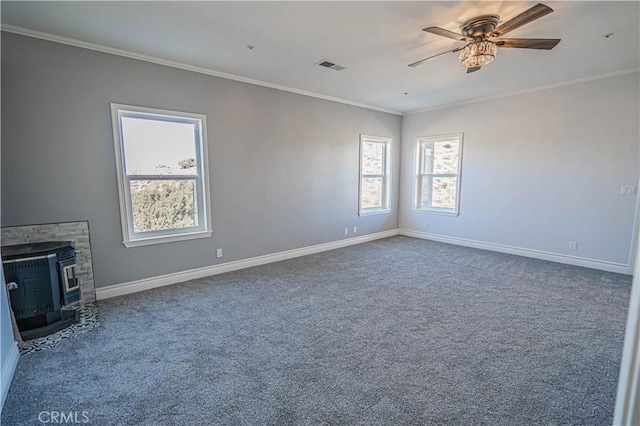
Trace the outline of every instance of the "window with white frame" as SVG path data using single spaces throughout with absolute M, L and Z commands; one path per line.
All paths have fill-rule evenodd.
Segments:
M 129 247 L 211 236 L 211 221 L 208 194 L 206 115 L 171 111 L 111 103 L 123 239 L 123 244 Z
M 360 135 L 360 169 L 359 192 L 359 215 L 389 212 L 390 162 L 390 151 L 391 139 L 371 136 Z
M 462 133 L 442 136 L 418 138 L 417 142 L 416 189 L 416 210 L 458 215 L 459 211 L 460 177 L 463 137 Z

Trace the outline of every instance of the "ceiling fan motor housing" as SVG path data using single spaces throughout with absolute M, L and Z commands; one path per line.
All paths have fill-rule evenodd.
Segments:
M 500 18 L 499 15 L 493 14 L 483 15 L 469 19 L 463 23 L 460 27 L 463 35 L 476 39 L 486 37 L 494 31 Z

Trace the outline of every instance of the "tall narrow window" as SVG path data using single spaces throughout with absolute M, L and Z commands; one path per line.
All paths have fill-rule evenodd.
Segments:
M 129 247 L 211 236 L 207 164 L 206 116 L 202 115 L 115 104 L 111 104 L 112 114 L 123 237 L 123 243 Z
M 390 151 L 391 139 L 362 135 L 360 137 L 360 179 L 359 202 L 359 215 L 389 212 L 390 158 Z
M 459 211 L 460 175 L 463 134 L 421 138 L 417 139 L 416 194 L 416 209 L 420 210 L 447 214 L 458 215 Z

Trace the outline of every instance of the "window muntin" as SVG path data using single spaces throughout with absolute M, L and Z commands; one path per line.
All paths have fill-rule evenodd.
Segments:
M 211 232 L 208 193 L 208 183 L 206 159 L 206 119 L 204 115 L 112 104 L 112 115 L 117 163 L 123 235 L 123 242 L 127 247 L 210 236 Z
M 457 215 L 459 211 L 460 172 L 463 138 L 461 134 L 433 137 L 419 138 L 417 142 L 416 209 L 426 211 Z
M 360 171 L 359 194 L 359 215 L 389 212 L 390 158 L 390 149 L 391 139 L 371 136 L 361 135 L 360 140 Z

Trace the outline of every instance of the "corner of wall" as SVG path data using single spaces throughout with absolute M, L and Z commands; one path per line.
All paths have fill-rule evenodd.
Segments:
M 1 370 L 0 395 L 0 413 L 3 406 L 10 387 L 19 358 L 19 352 L 17 343 L 14 343 L 7 352 L 7 354 L 4 358 L 4 363 Z M 1 349 L 4 351 L 7 349 L 3 348 Z

